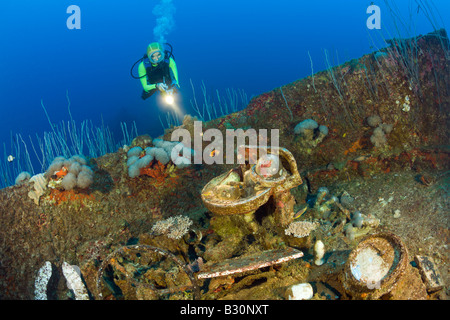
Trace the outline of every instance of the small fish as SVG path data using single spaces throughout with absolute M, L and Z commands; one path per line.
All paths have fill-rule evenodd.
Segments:
M 54 175 L 55 175 L 57 179 L 58 179 L 65 176 L 68 172 L 67 168 L 63 166 L 59 171 L 55 171 Z
M 220 151 L 216 149 L 215 148 L 212 152 L 211 150 L 210 156 L 213 157 L 217 155 L 220 155 Z
M 11 162 L 16 158 L 14 156 L 10 155 L 7 157 L 7 161 L 10 162 Z
M 368 155 L 362 155 L 360 156 L 359 156 L 352 160 L 352 161 L 357 162 L 362 162 L 368 159 L 369 158 L 371 157 Z
M 302 216 L 306 211 L 308 207 L 308 205 L 306 205 L 298 211 L 294 216 L 294 219 L 296 219 Z

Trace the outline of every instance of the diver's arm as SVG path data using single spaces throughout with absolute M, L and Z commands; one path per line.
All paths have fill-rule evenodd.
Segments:
M 145 91 L 147 92 L 151 90 L 156 88 L 156 84 L 150 84 L 150 86 L 147 82 L 146 69 L 143 62 L 142 61 L 139 65 L 138 70 L 141 83 L 144 90 Z
M 173 58 L 170 58 L 169 65 L 169 67 L 172 72 L 174 77 L 173 82 L 179 86 L 178 75 L 177 67 L 175 62 Z

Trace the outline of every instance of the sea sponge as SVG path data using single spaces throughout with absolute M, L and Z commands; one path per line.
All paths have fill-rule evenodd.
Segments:
M 134 156 L 133 155 L 133 160 L 132 164 L 128 167 L 128 174 L 130 178 L 134 178 L 140 175 L 140 169 L 141 169 L 147 166 L 152 162 L 154 158 L 152 154 L 148 154 L 141 158 L 138 158 Z
M 72 190 L 77 184 L 77 176 L 74 174 L 70 172 L 66 174 L 62 180 L 60 186 L 64 188 L 66 190 Z
M 307 119 L 299 123 L 298 123 L 294 129 L 295 134 L 299 135 L 301 139 L 300 141 L 304 146 L 309 147 L 314 147 L 318 145 L 328 134 L 328 128 L 324 125 L 319 125 L 315 120 L 311 119 Z
M 63 166 L 64 166 L 64 161 L 67 160 L 63 157 L 55 157 L 52 162 L 49 166 L 44 174 L 47 179 L 51 177 L 55 172 L 60 171 Z
M 139 157 L 137 156 L 132 156 L 128 158 L 127 163 L 127 167 L 129 167 L 134 164 L 138 159 L 139 161 Z
M 128 175 L 130 178 L 134 178 L 139 176 L 140 174 L 140 168 L 137 166 L 133 165 L 129 167 L 128 168 Z
M 176 142 L 176 141 L 174 142 L 168 142 L 164 143 L 164 145 L 162 147 L 166 152 L 169 156 L 171 155 L 172 151 L 176 145 L 177 145 L 181 142 Z
M 393 129 L 393 125 L 391 124 L 381 123 L 381 119 L 378 116 L 371 116 L 379 119 L 371 120 L 370 123 L 373 125 L 377 124 L 378 125 L 374 130 L 372 136 L 370 137 L 370 141 L 372 142 L 375 147 L 380 147 L 387 143 L 387 139 L 385 135 L 385 134 L 389 134 Z M 369 123 L 369 118 L 371 118 L 370 116 L 368 119 L 368 123 Z
M 128 150 L 127 154 L 128 160 L 127 159 L 128 175 L 129 177 L 134 178 L 140 175 L 140 169 L 144 167 L 150 163 L 153 159 L 153 157 L 149 157 L 145 156 L 141 158 L 140 157 L 144 151 L 139 145 Z M 147 150 L 151 148 L 147 147 L 145 152 L 148 156 L 148 154 Z
M 67 168 L 69 173 L 73 173 L 76 176 L 81 172 L 83 164 L 84 165 L 86 165 L 79 162 L 73 160 L 75 159 L 70 159 L 73 161 L 67 162 L 66 168 Z M 65 163 L 66 165 L 66 162 Z
M 87 165 L 87 160 L 84 156 L 80 155 L 74 155 L 68 160 L 72 163 L 78 163 L 82 165 Z
M 355 211 L 352 216 L 352 218 L 351 222 L 353 227 L 360 228 L 362 227 L 364 221 L 363 216 L 362 216 L 360 211 Z
M 19 174 L 15 180 L 15 186 L 23 184 L 28 181 L 31 177 L 31 174 L 28 172 L 24 171 L 20 173 Z
M 42 196 L 47 188 L 47 183 L 48 181 L 44 174 L 40 173 L 42 174 L 33 175 L 35 176 L 31 177 L 29 181 L 34 184 L 33 185 L 33 190 L 29 191 L 28 196 L 29 197 L 34 201 L 36 205 L 39 205 L 39 201 L 41 194 Z
M 76 176 L 81 170 L 81 166 L 87 164 L 87 159 L 80 155 L 75 155 L 68 159 L 65 159 L 67 158 L 61 156 L 55 157 L 47 169 L 45 173 L 46 177 L 51 177 L 56 172 L 60 170 L 64 165 L 68 171 L 74 173 Z
M 328 136 L 328 130 L 327 126 L 323 125 L 320 125 L 319 128 L 319 135 L 322 135 L 324 138 L 327 134 Z
M 182 168 L 189 166 L 192 162 L 192 158 L 195 154 L 195 150 L 185 147 L 182 143 L 178 142 L 175 142 L 174 146 L 171 150 L 170 154 L 169 154 L 172 161 L 177 167 Z
M 135 156 L 139 157 L 141 153 L 144 150 L 141 147 L 137 146 L 132 148 L 127 152 L 127 157 L 129 158 L 133 156 Z
M 162 149 L 166 152 L 169 159 L 167 162 L 171 160 L 175 163 L 177 158 L 181 156 L 190 160 L 193 155 L 195 154 L 195 150 L 185 147 L 181 142 L 175 141 L 167 141 L 157 138 L 153 142 L 156 147 L 152 149 Z M 158 150 L 152 150 L 152 154 L 157 158 L 156 153 L 160 153 L 159 157 L 166 162 L 166 159 L 162 152 Z M 182 160 L 177 163 L 188 163 L 184 160 Z M 157 160 L 164 164 L 164 162 L 158 159 Z
M 157 148 L 155 147 L 148 147 L 144 150 L 146 155 L 150 155 L 154 157 L 154 153 L 155 151 L 153 150 Z
M 156 147 L 162 146 L 161 145 L 164 141 L 164 140 L 160 138 L 157 138 L 153 139 L 153 145 Z
M 376 147 L 380 147 L 384 145 L 387 141 L 385 134 L 381 127 L 376 127 L 378 128 L 375 128 L 371 137 L 370 136 L 370 140 L 375 146 Z
M 353 225 L 350 223 L 349 223 L 344 226 L 344 233 L 347 238 L 352 241 L 355 240 L 355 231 Z
M 148 166 L 153 160 L 154 159 L 153 155 L 149 154 L 150 155 L 145 155 L 145 156 L 139 159 L 135 162 L 135 165 L 141 168 Z
M 167 152 L 164 148 L 157 147 L 155 148 L 151 148 L 149 151 L 148 155 L 155 157 L 153 158 L 160 162 L 164 165 L 168 163 L 170 160 L 169 154 Z
M 77 178 L 76 184 L 78 188 L 84 189 L 90 186 L 93 182 L 94 173 L 92 169 L 88 166 L 84 165 L 82 167 L 81 165 L 81 170 L 78 175 Z
M 144 149 L 144 153 L 147 155 L 150 155 L 152 151 L 151 150 L 155 147 L 147 147 Z
M 45 173 L 45 177 L 49 179 L 51 178 L 49 185 L 51 187 L 55 187 L 60 186 L 66 190 L 71 190 L 77 187 L 81 189 L 84 189 L 88 187 L 93 183 L 94 177 L 94 173 L 92 169 L 87 165 L 87 159 L 80 155 L 75 155 L 68 159 L 61 157 L 56 157 L 52 162 L 48 168 Z M 60 172 L 64 167 L 67 171 L 67 175 L 66 173 L 62 178 L 57 176 L 57 172 Z
M 371 127 L 375 128 L 376 127 L 382 122 L 380 117 L 377 115 L 373 115 L 366 118 L 366 120 L 367 124 Z
M 166 141 L 159 138 L 153 139 L 153 147 L 147 147 L 143 149 L 140 147 L 134 147 L 127 152 L 128 160 L 127 159 L 128 175 L 130 178 L 134 178 L 140 175 L 140 169 L 146 167 L 154 160 L 159 161 L 162 165 L 166 165 L 172 160 L 173 164 L 179 168 L 183 168 L 189 166 L 191 163 L 191 156 L 195 154 L 194 150 L 184 147 L 183 144 L 177 141 Z M 141 157 L 144 152 L 145 156 Z
M 173 148 L 181 143 L 177 141 L 167 141 L 160 139 L 155 139 L 154 142 L 155 147 L 164 149 L 170 159 L 170 157 L 172 153 Z
M 66 158 L 62 156 L 58 156 L 54 158 L 52 162 L 65 161 L 66 159 Z
M 321 240 L 317 240 L 314 246 L 314 256 L 315 260 L 314 263 L 318 266 L 322 265 L 324 263 L 325 247 L 322 241 Z
M 315 120 L 311 119 L 307 119 L 303 121 L 299 123 L 298 123 L 294 129 L 294 131 L 296 134 L 300 134 L 300 135 L 309 137 L 312 139 L 314 129 L 318 128 L 319 126 L 317 122 Z
M 393 129 L 393 124 L 390 124 L 382 123 L 380 126 L 383 131 L 387 134 L 389 134 Z
M 174 164 L 179 168 L 183 168 L 187 167 L 191 165 L 191 161 L 189 159 L 180 156 L 175 159 Z

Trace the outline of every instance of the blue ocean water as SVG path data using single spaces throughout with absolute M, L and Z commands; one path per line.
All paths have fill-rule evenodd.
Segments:
M 146 100 L 141 99 L 142 88 L 140 82 L 130 76 L 130 69 L 134 62 L 143 56 L 149 43 L 156 40 L 155 31 L 162 30 L 166 41 L 172 45 L 179 72 L 181 105 L 186 113 L 194 114 L 190 104 L 193 94 L 190 81 L 195 85 L 198 99 L 202 97 L 200 86 L 203 80 L 210 94 L 231 88 L 244 90 L 249 98 L 310 75 L 312 71 L 316 72 L 371 52 L 382 46 L 382 39 L 397 36 L 399 31 L 404 37 L 432 32 L 434 27 L 443 28 L 450 15 L 450 2 L 446 0 L 427 1 L 423 0 L 373 1 L 347 0 L 343 1 L 261 0 L 135 0 L 126 3 L 119 1 L 60 0 L 56 1 L 3 0 L 0 15 L 1 44 L 0 59 L 1 78 L 0 83 L 0 145 L 2 160 L 8 152 L 11 134 L 20 134 L 25 140 L 52 130 L 41 104 L 42 99 L 52 123 L 69 120 L 66 92 L 70 95 L 72 118 L 78 122 L 89 118 L 97 126 L 103 120 L 117 138 L 121 138 L 120 122 L 135 123 L 139 133 L 147 133 L 154 137 L 164 133 L 159 118 L 165 114 L 154 96 Z M 381 29 L 368 29 L 366 22 L 371 15 L 366 9 L 373 4 L 380 7 Z M 80 29 L 69 29 L 66 23 L 71 14 L 66 11 L 71 4 L 80 7 Z M 324 50 L 329 54 L 329 64 L 325 61 Z M 155 12 L 157 5 L 165 9 Z

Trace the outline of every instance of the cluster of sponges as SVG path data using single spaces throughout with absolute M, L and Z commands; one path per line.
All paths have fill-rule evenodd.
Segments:
M 82 155 L 75 155 L 68 159 L 61 156 L 54 159 L 44 174 L 45 177 L 49 180 L 48 187 L 55 188 L 61 187 L 65 190 L 71 190 L 75 188 L 84 189 L 89 187 L 94 182 L 94 171 L 87 165 L 87 161 Z
M 329 188 L 323 187 L 319 187 L 317 191 L 317 194 L 315 200 L 314 198 L 314 203 L 313 207 L 316 213 L 315 216 L 318 218 L 322 219 L 326 219 L 331 215 L 332 209 L 336 204 L 336 207 L 339 201 L 339 200 L 336 196 L 332 195 L 328 189 Z
M 375 128 L 371 137 L 370 136 L 370 140 L 374 146 L 379 148 L 380 147 L 386 144 L 387 141 L 386 134 L 389 134 L 393 129 L 393 125 L 391 124 L 382 123 L 381 119 L 378 115 L 374 115 L 372 116 L 367 117 L 367 123 L 370 127 Z
M 195 152 L 191 149 L 184 147 L 182 143 L 178 142 L 167 141 L 160 139 L 154 139 L 153 142 L 154 147 L 146 147 L 144 150 L 142 147 L 138 146 L 131 148 L 127 153 L 127 157 L 128 177 L 134 178 L 140 175 L 142 169 L 151 165 L 154 160 L 159 162 L 163 165 L 167 165 L 171 160 L 177 168 L 183 168 L 191 165 L 191 157 Z
M 169 238 L 174 239 L 179 239 L 183 237 L 188 231 L 193 222 L 189 217 L 180 215 L 172 216 L 165 220 L 160 220 L 155 223 L 150 231 L 154 235 L 165 235 Z
M 378 227 L 380 220 L 371 214 L 370 213 L 366 214 L 361 213 L 361 211 L 357 210 L 354 204 L 353 205 L 354 198 L 345 191 L 340 197 L 340 203 L 347 211 L 353 213 L 346 215 L 349 221 L 344 225 L 343 230 L 345 235 L 349 240 L 353 241 L 357 237 L 365 234 L 372 228 Z
M 328 128 L 324 125 L 319 125 L 315 120 L 311 119 L 307 119 L 299 123 L 298 123 L 294 129 L 295 134 L 299 135 L 302 143 L 306 146 L 310 147 L 314 147 L 318 145 L 328 134 Z

